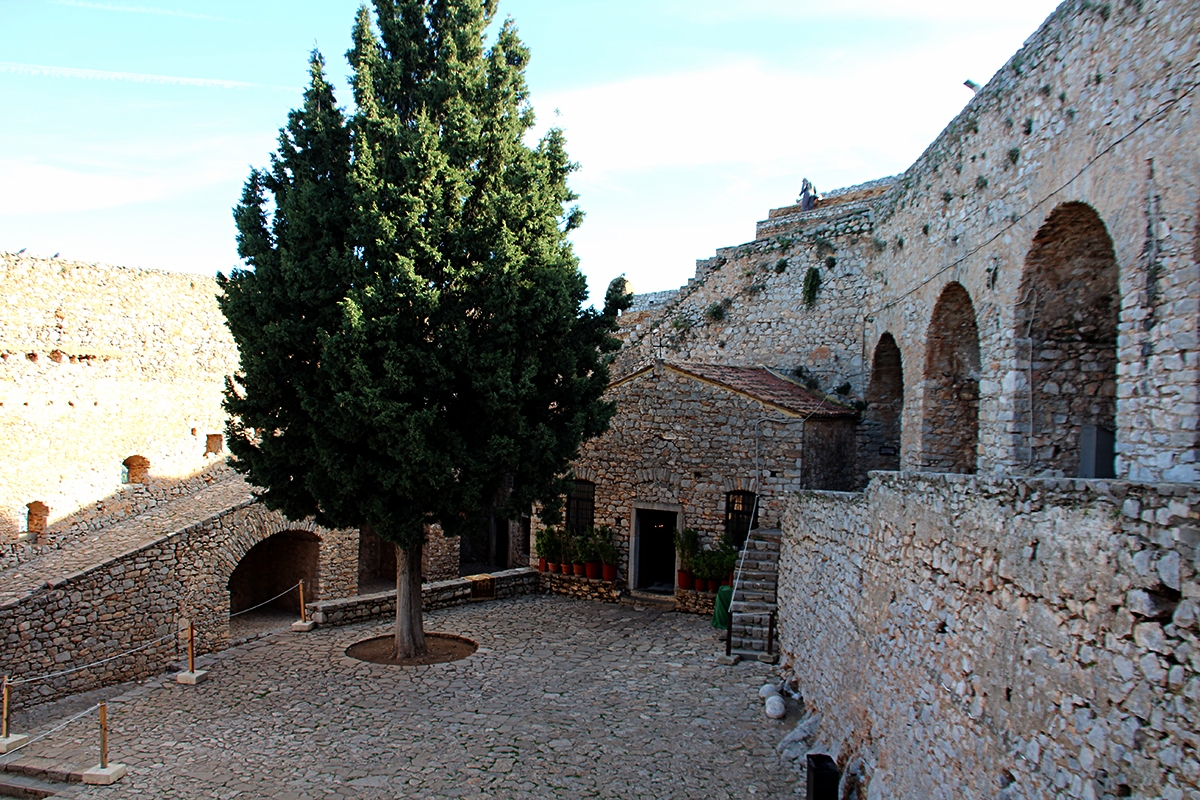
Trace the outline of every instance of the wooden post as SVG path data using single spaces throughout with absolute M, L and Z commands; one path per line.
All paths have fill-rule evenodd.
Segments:
M 300 614 L 302 623 L 307 622 L 307 618 L 306 611 L 304 593 L 304 581 L 302 578 L 299 583 Z
M 732 653 L 732 639 L 733 617 L 732 611 L 728 616 L 726 632 L 725 650 L 725 654 L 728 658 Z
M 108 764 L 107 709 L 106 703 L 102 701 L 99 705 L 100 737 L 100 765 L 101 769 L 108 769 Z
M 188 639 L 188 672 L 195 673 L 194 624 L 189 620 Z
M 776 612 L 772 610 L 769 616 L 767 647 L 766 651 L 768 656 L 773 655 L 773 641 L 775 633 L 775 626 Z
M 9 731 L 9 715 L 11 692 L 11 688 L 9 682 L 9 676 L 5 675 L 3 678 L 3 701 L 2 722 L 0 722 L 0 738 L 8 739 Z

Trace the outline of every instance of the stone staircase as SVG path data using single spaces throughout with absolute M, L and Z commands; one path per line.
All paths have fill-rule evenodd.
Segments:
M 751 656 L 766 660 L 767 642 L 770 615 L 777 610 L 778 565 L 783 532 L 777 529 L 755 529 L 749 534 L 736 583 L 735 594 L 731 602 L 732 622 L 732 651 L 747 658 Z M 777 640 L 772 652 L 778 657 Z

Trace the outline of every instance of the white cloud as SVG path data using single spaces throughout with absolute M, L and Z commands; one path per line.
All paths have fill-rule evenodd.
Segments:
M 6 187 L 0 194 L 0 215 L 21 215 L 103 209 L 172 197 L 197 188 L 245 178 L 246 169 L 215 154 L 211 157 L 189 163 L 158 164 L 152 169 L 137 169 L 115 165 L 107 168 L 93 169 L 51 164 L 32 160 L 0 160 L 0 186 Z
M 232 20 L 222 17 L 179 10 L 142 6 L 129 6 L 90 2 L 82 0 L 55 0 L 55 4 L 87 9 L 124 13 L 130 13 L 177 17 L 199 20 L 228 22 Z
M 235 80 L 207 78 L 195 78 L 157 74 L 136 73 L 9 62 L 0 62 L 0 72 L 45 77 L 131 82 L 138 83 L 232 89 L 269 89 L 275 91 L 295 92 L 294 87 L 275 86 Z
M 929 129 L 946 123 L 955 109 L 970 100 L 970 92 L 959 85 L 944 85 L 944 78 L 930 77 L 937 84 L 923 83 L 926 71 L 911 63 L 906 87 L 892 86 L 869 66 L 831 76 L 797 72 L 768 71 L 753 62 L 737 62 L 698 71 L 630 80 L 549 96 L 540 106 L 558 108 L 562 115 L 549 121 L 565 129 L 570 155 L 582 164 L 581 180 L 600 183 L 621 180 L 631 173 L 666 167 L 706 168 L 721 165 L 740 165 L 759 172 L 776 170 L 819 158 L 823 171 L 850 170 L 867 162 L 893 164 L 914 157 L 929 140 Z M 888 120 L 912 118 L 935 113 L 936 124 L 916 130 L 886 124 Z

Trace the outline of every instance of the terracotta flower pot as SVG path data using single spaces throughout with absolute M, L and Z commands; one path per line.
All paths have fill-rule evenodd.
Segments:
M 617 580 L 617 565 L 613 564 L 601 564 L 602 572 L 602 580 L 610 582 Z
M 718 589 L 720 585 L 720 579 L 708 579 L 707 582 L 708 591 L 711 593 L 715 593 Z
M 556 574 L 560 572 L 561 564 L 554 562 L 549 562 L 547 565 L 549 572 Z
M 690 572 L 685 570 L 677 570 L 677 579 L 678 587 L 683 590 L 692 590 L 694 587 L 694 579 Z
M 586 576 L 586 565 L 583 563 L 573 563 L 573 571 L 574 575 L 579 576 Z
M 543 572 L 547 571 L 547 559 L 543 557 L 539 557 L 538 564 L 538 568 L 539 572 Z
M 599 579 L 601 575 L 601 566 L 599 562 L 587 562 L 585 565 L 585 569 L 586 577 L 590 579 Z

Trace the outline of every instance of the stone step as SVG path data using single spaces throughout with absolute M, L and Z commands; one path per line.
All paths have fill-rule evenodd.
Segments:
M 42 798 L 58 796 L 60 791 L 66 788 L 63 783 L 59 782 L 54 783 L 30 776 L 11 773 L 0 773 L 0 797 L 23 798 Z
M 766 648 L 765 639 L 761 640 L 735 636 L 732 637 L 731 650 L 738 651 L 765 652 Z
M 733 613 L 738 615 L 738 619 L 761 619 L 763 625 L 767 625 L 767 619 L 776 608 L 775 603 L 752 603 L 734 602 L 730 604 L 730 609 Z
M 740 599 L 752 593 L 761 594 L 775 594 L 776 582 L 760 581 L 738 581 L 735 596 Z
M 778 560 L 748 558 L 741 562 L 741 573 L 756 572 L 767 573 L 773 575 L 777 574 L 778 570 Z

